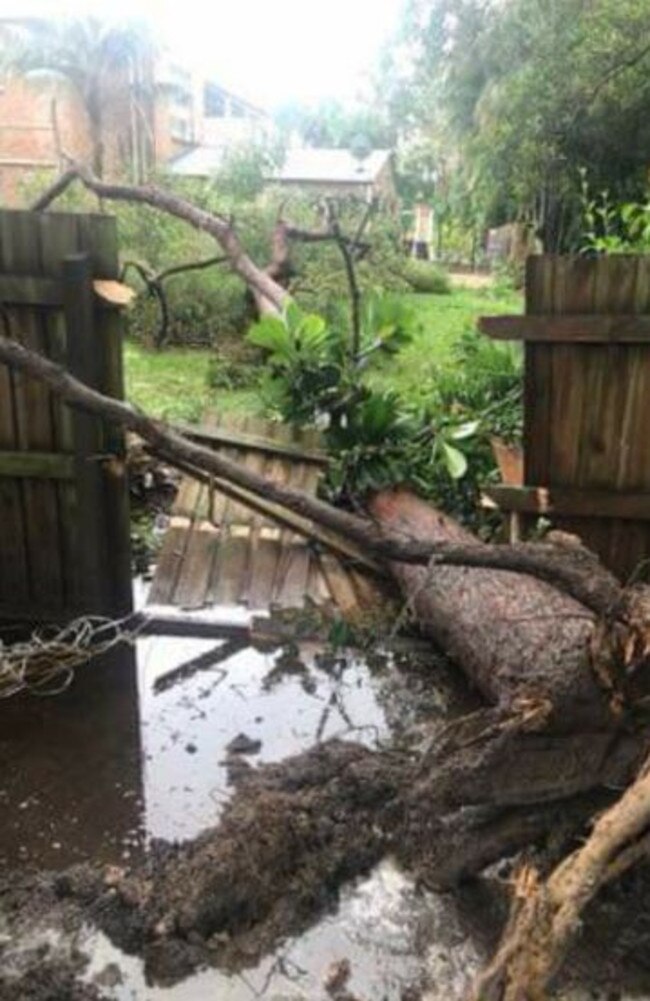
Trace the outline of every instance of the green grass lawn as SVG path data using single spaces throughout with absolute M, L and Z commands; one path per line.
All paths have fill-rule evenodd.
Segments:
M 257 414 L 261 412 L 261 402 L 257 390 L 227 390 L 210 388 L 207 378 L 211 353 L 209 349 L 176 348 L 172 347 L 159 351 L 143 347 L 139 342 L 127 339 L 124 355 L 126 390 L 128 400 L 153 415 L 172 421 L 199 422 L 206 410 L 210 409 L 224 413 Z
M 261 402 L 257 390 L 230 390 L 210 388 L 206 382 L 211 351 L 186 348 L 168 348 L 160 352 L 144 348 L 139 342 L 126 341 L 125 360 L 127 396 L 130 401 L 154 415 L 168 419 L 197 422 L 208 407 L 221 412 L 256 415 L 261 413 Z M 434 368 L 454 364 L 452 348 L 463 332 L 472 329 L 480 315 L 522 312 L 523 304 L 522 295 L 491 288 L 469 290 L 460 288 L 447 295 L 413 295 L 408 298 L 416 306 L 421 322 L 421 330 L 411 344 L 372 377 L 378 384 L 394 388 L 407 395 L 433 373 Z
M 411 343 L 372 376 L 372 381 L 386 388 L 393 388 L 406 396 L 434 374 L 434 370 L 456 364 L 453 354 L 453 348 L 463 333 L 475 329 L 479 316 L 488 315 L 520 313 L 523 308 L 523 298 L 521 294 L 511 291 L 501 292 L 494 288 L 472 289 L 457 288 L 448 295 L 411 295 L 408 300 L 416 307 L 421 327 Z

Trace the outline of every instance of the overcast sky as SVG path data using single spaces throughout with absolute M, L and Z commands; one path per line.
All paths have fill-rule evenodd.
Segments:
M 0 0 L 0 15 L 19 16 L 86 12 L 107 13 L 113 17 L 144 17 L 152 21 L 162 38 L 170 42 L 179 56 L 192 62 L 243 95 L 271 107 L 292 100 L 311 103 L 327 97 L 353 99 L 368 77 L 382 46 L 396 26 L 403 0 L 227 0 L 117 0 L 4 0 Z

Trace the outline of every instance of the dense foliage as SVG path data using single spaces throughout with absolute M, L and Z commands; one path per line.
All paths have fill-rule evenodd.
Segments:
M 409 0 L 399 45 L 393 46 L 382 76 L 383 97 L 407 139 L 417 134 L 416 157 L 431 164 L 424 177 L 435 174 L 435 197 L 441 210 L 459 220 L 474 220 L 478 226 L 495 225 L 517 218 L 528 220 L 542 238 L 547 251 L 574 249 L 580 238 L 580 167 L 586 167 L 596 190 L 607 189 L 613 201 L 636 201 L 642 196 L 650 154 L 650 120 L 647 113 L 650 60 L 650 5 L 642 0 Z
M 517 440 L 521 418 L 521 377 L 518 359 L 509 349 L 483 340 L 475 333 L 462 339 L 456 349 L 456 366 L 423 382 L 418 393 L 406 399 L 394 390 L 376 386 L 366 377 L 379 358 L 397 354 L 410 340 L 418 320 L 403 298 L 377 296 L 364 299 L 361 341 L 356 354 L 346 329 L 332 327 L 319 315 L 303 313 L 293 302 L 282 317 L 266 317 L 250 329 L 249 341 L 266 352 L 267 370 L 261 389 L 267 407 L 284 420 L 299 425 L 319 425 L 333 460 L 326 484 L 331 497 L 350 503 L 369 491 L 406 482 L 469 520 L 475 519 L 478 490 L 495 468 L 488 439 L 492 433 Z

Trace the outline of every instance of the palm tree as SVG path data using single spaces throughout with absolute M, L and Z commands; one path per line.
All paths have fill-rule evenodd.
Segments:
M 15 72 L 35 82 L 61 81 L 77 95 L 86 113 L 91 147 L 91 165 L 96 176 L 103 177 L 105 164 L 107 111 L 125 89 L 129 94 L 132 157 L 138 167 L 142 149 L 142 126 L 147 124 L 142 101 L 152 93 L 152 65 L 155 51 L 150 32 L 140 23 L 109 24 L 94 17 L 46 22 L 40 19 L 13 19 L 3 23 L 4 69 Z

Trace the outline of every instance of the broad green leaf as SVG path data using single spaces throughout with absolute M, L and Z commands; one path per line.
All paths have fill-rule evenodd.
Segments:
M 266 316 L 261 320 L 252 326 L 247 334 L 247 340 L 254 345 L 275 352 L 283 352 L 290 344 L 290 338 L 286 327 L 280 317 Z
M 464 440 L 475 435 L 480 427 L 480 420 L 474 420 L 460 425 L 451 432 L 450 436 L 452 439 L 457 441 Z
M 450 445 L 446 442 L 442 442 L 442 452 L 446 467 L 450 476 L 454 479 L 461 479 L 465 474 L 468 467 L 467 460 L 464 454 L 458 449 Z

